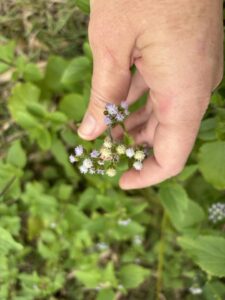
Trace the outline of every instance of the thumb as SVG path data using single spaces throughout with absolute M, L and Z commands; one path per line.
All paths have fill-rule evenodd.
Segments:
M 94 52 L 94 67 L 92 81 L 92 86 L 90 100 L 89 104 L 81 125 L 78 130 L 78 134 L 84 139 L 89 140 L 93 140 L 98 136 L 106 129 L 106 125 L 104 123 L 104 115 L 105 105 L 108 103 L 112 103 L 119 104 L 122 100 L 126 99 L 128 92 L 130 84 L 131 75 L 129 67 L 128 58 L 122 59 L 117 59 L 108 49 L 103 51 L 107 53 L 98 53 L 97 56 Z

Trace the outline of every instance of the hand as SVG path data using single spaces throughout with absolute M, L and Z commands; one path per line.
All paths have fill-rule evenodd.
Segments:
M 80 136 L 89 140 L 94 139 L 104 131 L 103 112 L 106 102 L 117 103 L 126 99 L 130 103 L 136 101 L 144 92 L 148 91 L 147 106 L 131 115 L 126 121 L 126 127 L 132 132 L 136 142 L 141 143 L 145 142 L 153 146 L 154 155 L 145 161 L 143 168 L 140 172 L 132 169 L 123 174 L 120 180 L 120 186 L 124 189 L 143 188 L 160 182 L 179 173 L 183 168 L 192 148 L 199 129 L 200 123 L 209 103 L 211 94 L 222 79 L 223 69 L 223 15 L 222 0 L 96 0 L 92 1 L 89 29 L 89 37 L 94 59 L 94 68 L 90 103 L 79 132 Z M 134 63 L 138 71 L 131 77 L 130 68 Z

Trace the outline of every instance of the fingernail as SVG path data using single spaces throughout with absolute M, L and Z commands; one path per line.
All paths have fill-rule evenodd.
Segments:
M 89 113 L 87 113 L 84 118 L 80 127 L 79 128 L 78 132 L 81 137 L 88 137 L 92 135 L 95 130 L 97 122 L 96 121 L 94 117 Z

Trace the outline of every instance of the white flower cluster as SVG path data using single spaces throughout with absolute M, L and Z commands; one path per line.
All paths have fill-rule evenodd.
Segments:
M 219 202 L 214 204 L 210 207 L 209 207 L 208 211 L 209 215 L 209 219 L 213 224 L 214 222 L 214 224 L 219 222 L 225 219 L 225 203 L 221 203 Z
M 135 170 L 140 171 L 143 166 L 143 160 L 148 156 L 148 152 L 145 147 L 141 146 L 128 146 L 121 143 L 114 142 L 110 135 L 105 138 L 102 145 L 99 150 L 93 150 L 89 152 L 84 149 L 82 145 L 75 146 L 74 153 L 69 156 L 69 159 L 72 164 L 77 163 L 80 173 L 85 174 L 91 174 L 106 175 L 110 177 L 114 177 L 117 173 L 116 168 L 120 161 L 125 159 L 129 161 L 129 165 L 133 167 Z M 107 125 L 112 126 L 123 122 L 125 118 L 129 113 L 128 110 L 128 106 L 126 102 L 122 102 L 118 107 L 114 104 L 107 104 L 104 113 L 106 118 L 110 120 Z

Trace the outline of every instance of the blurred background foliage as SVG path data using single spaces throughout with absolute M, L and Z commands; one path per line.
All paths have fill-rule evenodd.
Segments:
M 68 154 L 76 144 L 81 143 L 90 148 L 99 142 L 83 142 L 76 134 L 77 126 L 81 120 L 89 99 L 92 68 L 92 57 L 87 38 L 87 32 L 89 5 L 87 0 L 10 0 L 6 1 L 0 0 L 0 300 L 93 300 L 176 299 L 225 300 L 225 292 L 225 196 L 225 88 L 224 81 L 214 94 L 201 126 L 197 140 L 186 167 L 181 174 L 157 186 L 137 191 L 122 192 L 118 187 L 118 177 L 114 179 L 86 176 L 81 176 L 68 160 Z M 139 104 L 143 103 L 144 99 L 140 99 Z

